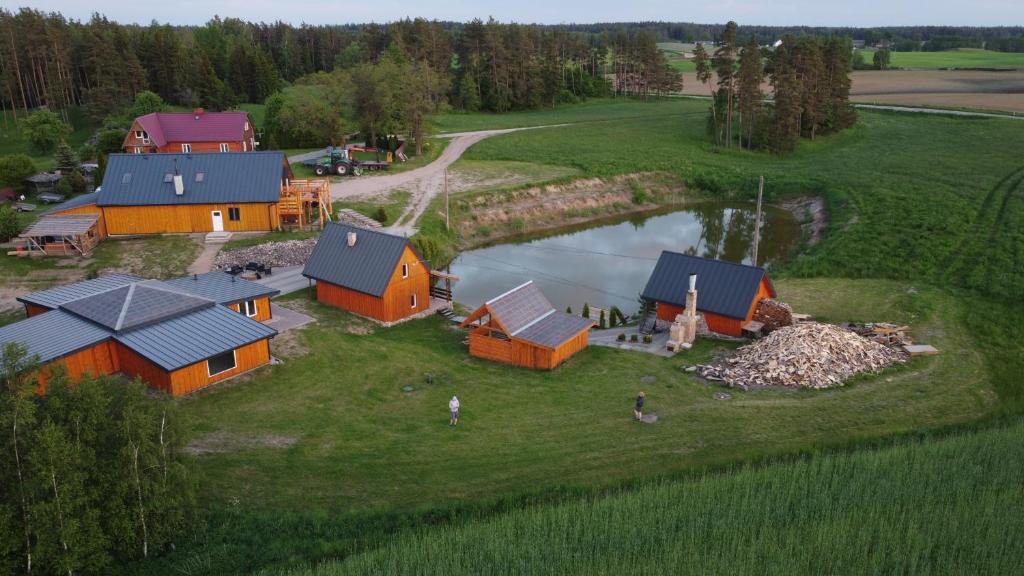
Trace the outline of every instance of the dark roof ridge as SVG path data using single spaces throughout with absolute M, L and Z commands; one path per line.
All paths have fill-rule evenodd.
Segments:
M 756 269 L 767 273 L 767 269 L 762 266 L 752 265 L 734 262 L 717 258 L 710 258 L 687 254 L 671 250 L 663 250 L 662 253 L 668 253 L 691 258 L 695 258 L 703 260 L 745 268 Z

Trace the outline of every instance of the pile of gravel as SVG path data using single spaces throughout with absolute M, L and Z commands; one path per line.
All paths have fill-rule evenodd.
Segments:
M 230 250 L 223 250 L 216 256 L 214 266 L 221 269 L 231 265 L 244 265 L 249 262 L 255 262 L 274 267 L 295 266 L 304 265 L 309 258 L 318 238 L 311 238 L 303 240 L 290 240 L 260 244 L 248 247 Z

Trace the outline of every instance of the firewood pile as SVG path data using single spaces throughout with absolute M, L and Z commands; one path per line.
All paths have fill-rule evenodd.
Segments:
M 215 259 L 214 266 L 219 269 L 236 264 L 244 265 L 249 262 L 257 262 L 274 268 L 288 266 L 304 265 L 309 258 L 318 238 L 311 238 L 303 240 L 289 240 L 277 242 L 272 242 L 231 250 L 222 250 Z
M 906 361 L 906 353 L 874 341 L 842 327 L 814 322 L 806 322 L 778 329 L 768 336 L 738 349 L 734 355 L 724 360 L 723 364 L 699 367 L 700 374 L 709 380 L 722 381 L 729 385 L 745 389 L 749 386 L 795 386 L 813 388 L 826 388 L 840 385 L 854 375 L 864 372 L 876 372 L 892 364 Z
M 768 334 L 780 328 L 794 324 L 793 312 L 791 307 L 787 304 L 778 300 L 764 299 L 759 302 L 752 319 L 763 324 L 763 333 Z
M 858 334 L 863 337 L 884 345 L 892 347 L 901 347 L 905 345 L 912 345 L 914 340 L 905 334 L 909 327 L 890 323 L 869 323 L 865 324 L 845 324 L 844 327 Z

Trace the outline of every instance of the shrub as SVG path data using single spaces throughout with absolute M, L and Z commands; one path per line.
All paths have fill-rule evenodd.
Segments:
M 524 219 L 519 217 L 515 217 L 517 218 L 512 218 L 509 222 L 510 227 L 516 232 L 520 233 L 526 231 L 526 223 Z
M 629 183 L 632 189 L 632 203 L 638 205 L 645 204 L 648 200 L 648 194 L 646 189 L 637 181 L 634 180 Z
M 71 195 L 73 191 L 71 183 L 69 177 L 62 177 L 57 183 L 55 187 L 56 193 L 63 195 L 66 197 Z
M 638 335 L 636 334 L 631 334 L 630 337 L 630 342 L 634 343 L 638 342 Z
M 626 336 L 625 333 L 619 333 L 617 337 L 617 341 L 623 342 L 626 340 Z
M 78 169 L 74 170 L 61 181 L 68 180 L 71 190 L 75 194 L 81 194 L 85 192 L 87 187 L 87 183 L 85 178 Z
M 643 336 L 643 343 L 648 344 L 652 343 L 653 339 L 651 335 L 647 334 Z
M 566 314 L 573 314 L 571 306 L 567 306 L 566 310 Z
M 6 242 L 17 236 L 20 232 L 20 227 L 16 211 L 10 205 L 4 204 L 0 206 L 0 242 Z
M 614 306 L 609 309 L 609 327 L 616 327 L 620 322 L 618 321 L 619 311 L 617 307 Z
M 36 173 L 36 168 L 32 160 L 28 155 L 22 154 L 17 154 L 0 157 L 0 184 L 6 185 L 20 192 L 26 191 L 28 184 L 25 179 Z
M 72 130 L 56 113 L 48 110 L 38 110 L 22 121 L 22 132 L 25 139 L 29 141 L 33 149 L 40 153 L 48 153 L 54 150 L 64 137 L 71 134 Z
M 599 316 L 599 326 L 602 330 L 603 329 L 607 328 L 606 315 L 605 311 L 601 309 Z
M 581 316 L 584 318 L 590 318 L 590 313 L 589 304 L 585 302 L 582 312 Z
M 388 216 L 387 211 L 384 206 L 380 206 L 377 210 L 373 216 L 374 219 L 384 225 L 388 220 Z

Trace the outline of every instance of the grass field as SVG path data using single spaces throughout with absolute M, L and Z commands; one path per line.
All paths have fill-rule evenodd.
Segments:
M 336 211 L 345 208 L 352 209 L 371 218 L 375 218 L 379 209 L 384 208 L 387 218 L 381 225 L 389 226 L 395 223 L 397 218 L 402 215 L 409 202 L 411 195 L 407 190 L 393 190 L 387 198 L 368 200 L 342 200 L 334 201 L 333 205 Z
M 926 69 L 959 68 L 1014 69 L 1024 69 L 1024 53 L 1011 53 L 991 51 L 982 49 L 962 48 L 937 52 L 891 52 L 891 68 L 915 68 Z M 864 55 L 865 61 L 871 63 L 873 59 L 875 50 L 866 49 L 861 51 Z
M 515 512 L 453 528 L 430 529 L 402 537 L 380 548 L 339 562 L 288 571 L 260 572 L 293 576 L 394 575 L 659 574 L 1008 574 L 1020 571 L 1024 541 L 1017 536 L 1024 525 L 1024 468 L 1010 464 L 1024 461 L 1024 422 L 1014 425 L 932 441 L 907 442 L 881 450 L 810 458 L 670 484 L 652 485 L 619 496 Z
M 23 136 L 20 130 L 13 125 L 13 116 L 10 111 L 5 111 L 0 122 L 0 155 L 18 154 L 22 153 L 27 154 L 32 158 L 38 170 L 51 170 L 55 165 L 52 153 L 46 154 L 41 154 L 32 150 L 28 142 Z M 100 125 L 90 118 L 83 108 L 79 107 L 70 108 L 71 123 L 74 130 L 66 139 L 67 143 L 76 151 L 88 140 Z M 18 113 L 23 114 L 24 110 Z

